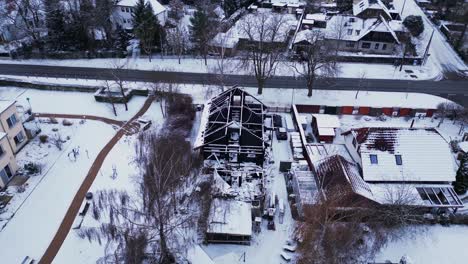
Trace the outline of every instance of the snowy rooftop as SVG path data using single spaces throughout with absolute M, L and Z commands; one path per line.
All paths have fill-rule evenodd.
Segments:
M 208 224 L 207 233 L 239 235 L 250 236 L 252 233 L 251 208 L 250 204 L 245 202 L 232 200 L 227 200 L 215 198 L 212 203 L 208 220 Z
M 4 138 L 7 134 L 4 132 L 0 132 L 0 140 Z
M 315 13 L 313 14 L 307 14 L 305 17 L 305 19 L 312 20 L 325 21 L 327 17 L 327 15 L 323 13 Z
M 199 245 L 195 245 L 195 246 L 189 249 L 187 253 L 187 260 L 188 258 L 190 264 L 215 264 L 215 263 L 208 255 Z
M 365 181 L 406 182 L 451 182 L 455 180 L 455 170 L 453 162 L 453 158 L 447 141 L 433 128 L 424 129 L 392 128 L 361 128 L 353 131 L 360 146 L 360 152 L 362 160 L 363 176 Z
M 296 191 L 298 196 L 298 200 L 300 200 L 302 204 L 316 204 L 318 197 L 319 192 L 317 186 L 315 179 L 311 171 L 294 171 L 294 175 L 293 179 L 295 182 L 295 186 L 297 186 Z
M 0 100 L 0 113 L 2 113 L 14 104 L 15 104 L 15 101 L 7 100 Z
M 151 5 L 155 14 L 158 14 L 163 12 L 167 9 L 156 0 L 148 0 L 148 1 Z M 117 5 L 120 6 L 128 6 L 133 7 L 137 5 L 138 1 L 139 0 L 120 0 Z
M 379 0 L 362 0 L 362 1 L 353 5 L 353 15 L 357 16 L 367 9 L 382 10 L 385 12 L 391 17 L 388 8 Z
M 460 142 L 459 141 L 458 146 L 462 152 L 463 151 L 464 153 L 468 153 L 468 141 L 462 141 L 464 142 Z
M 338 128 L 340 127 L 340 123 L 339 119 L 337 115 L 321 114 L 313 114 L 312 116 L 314 117 L 317 123 L 317 127 L 322 128 Z

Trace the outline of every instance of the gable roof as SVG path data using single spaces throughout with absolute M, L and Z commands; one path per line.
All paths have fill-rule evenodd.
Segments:
M 166 8 L 156 0 L 145 0 L 145 2 L 149 2 L 150 3 L 153 10 L 153 11 L 156 15 L 166 11 Z M 138 0 L 122 0 L 117 3 L 117 6 L 125 6 L 134 7 L 138 2 Z
M 388 18 L 392 18 L 389 10 L 381 0 L 363 0 L 353 5 L 353 16 L 357 16 L 364 12 L 365 10 L 370 9 L 379 10 L 383 10 L 388 16 Z
M 361 128 L 343 133 L 345 135 L 352 133 L 360 145 L 359 153 L 360 151 L 363 174 L 363 180 L 370 182 L 450 182 L 455 181 L 455 170 L 453 158 L 447 141 L 433 128 L 420 128 L 416 129 L 406 128 Z M 372 164 L 370 155 L 376 155 L 377 164 Z M 401 155 L 402 164 L 398 165 L 396 161 L 396 155 Z

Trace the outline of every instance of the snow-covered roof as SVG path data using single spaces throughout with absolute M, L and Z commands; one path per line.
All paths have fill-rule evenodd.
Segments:
M 338 128 L 340 127 L 340 123 L 339 119 L 337 115 L 321 114 L 313 114 L 312 116 L 314 117 L 318 128 Z
M 294 181 L 294 185 L 296 186 L 295 190 L 297 198 L 302 204 L 307 204 L 309 205 L 317 203 L 319 198 L 319 193 L 315 179 L 311 171 L 294 171 L 294 175 L 293 179 Z
M 16 103 L 16 101 L 6 100 L 0 100 L 0 114 L 2 113 Z
M 307 14 L 305 17 L 305 19 L 321 21 L 326 21 L 327 15 L 323 13 L 316 13 L 312 14 Z
M 391 17 L 390 12 L 386 6 L 385 5 L 381 0 L 363 0 L 353 5 L 353 16 L 357 16 L 367 9 L 382 10 L 387 14 L 389 18 Z
M 7 134 L 4 132 L 0 132 L 0 140 L 4 138 L 4 136 L 5 138 Z
M 455 181 L 455 170 L 453 162 L 453 158 L 447 141 L 433 128 L 412 129 L 406 128 L 360 128 L 360 129 L 349 131 L 354 134 L 360 146 L 360 152 L 362 161 L 363 177 L 365 181 L 406 182 L 450 182 Z
M 155 14 L 159 14 L 165 11 L 167 9 L 156 0 L 145 0 L 147 1 L 151 4 L 153 11 Z M 122 0 L 117 3 L 117 6 L 124 6 L 135 7 L 138 2 L 138 0 Z
M 248 236 L 252 235 L 251 206 L 251 204 L 242 201 L 230 200 L 215 198 L 212 202 L 208 219 L 208 224 L 207 233 L 220 234 L 224 234 Z
M 215 47 L 233 48 L 238 44 L 239 40 L 240 39 L 233 36 L 232 36 L 231 32 L 227 31 L 229 32 L 220 32 L 210 41 L 210 45 L 214 46 Z
M 468 141 L 462 141 L 464 142 L 460 142 L 459 141 L 458 146 L 462 152 L 467 153 L 468 153 Z
M 334 128 L 323 127 L 319 127 L 318 130 L 318 134 L 321 136 L 335 136 L 335 132 Z

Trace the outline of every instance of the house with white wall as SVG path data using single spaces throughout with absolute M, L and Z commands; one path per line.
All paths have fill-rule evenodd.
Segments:
M 113 17 L 114 23 L 120 26 L 124 29 L 129 30 L 133 30 L 132 14 L 133 16 L 134 9 L 138 2 L 138 0 L 122 0 L 118 1 L 114 8 Z M 167 18 L 167 9 L 156 0 L 145 0 L 150 4 L 152 8 L 154 13 L 158 19 L 159 23 L 164 26 L 166 22 Z

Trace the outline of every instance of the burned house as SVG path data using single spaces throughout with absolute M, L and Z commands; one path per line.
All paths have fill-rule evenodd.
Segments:
M 264 123 L 266 106 L 253 96 L 239 88 L 235 87 L 216 96 L 206 103 L 203 114 L 199 133 L 193 149 L 200 150 L 204 158 L 210 160 L 214 160 L 225 164 L 234 165 L 244 163 L 253 163 L 262 167 L 265 156 L 266 143 L 264 139 Z

